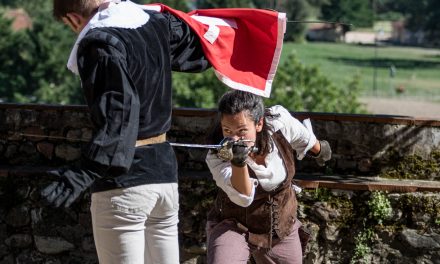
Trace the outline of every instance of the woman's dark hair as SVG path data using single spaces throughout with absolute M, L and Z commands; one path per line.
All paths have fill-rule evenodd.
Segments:
M 269 153 L 273 147 L 270 138 L 270 133 L 273 132 L 273 128 L 267 121 L 267 117 L 274 117 L 267 109 L 265 109 L 262 97 L 256 95 L 251 93 L 237 90 L 231 90 L 224 94 L 219 101 L 218 106 L 218 115 L 213 133 L 211 133 L 211 143 L 220 142 L 223 137 L 220 122 L 223 114 L 234 115 L 246 110 L 246 112 L 256 125 L 260 119 L 264 117 L 262 131 L 257 133 L 256 142 L 256 146 L 258 150 L 257 154 L 261 155 Z

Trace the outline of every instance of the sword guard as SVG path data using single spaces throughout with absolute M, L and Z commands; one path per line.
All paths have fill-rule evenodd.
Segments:
M 233 157 L 232 146 L 234 144 L 234 140 L 232 138 L 226 137 L 220 143 L 221 147 L 218 150 L 217 156 L 221 159 L 225 161 L 229 161 L 232 160 Z
M 243 144 L 246 142 L 254 142 L 251 140 L 245 140 L 243 139 L 235 140 L 229 137 L 226 137 L 221 141 L 219 145 L 221 146 L 218 150 L 217 156 L 221 159 L 225 161 L 231 161 L 233 158 L 233 153 L 232 149 L 233 145 Z M 254 153 L 258 152 L 258 148 L 254 146 L 250 146 L 252 147 L 248 147 L 249 151 L 249 153 Z

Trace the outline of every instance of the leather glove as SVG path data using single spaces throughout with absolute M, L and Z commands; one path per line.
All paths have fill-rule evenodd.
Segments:
M 226 137 L 219 143 L 222 147 L 218 149 L 217 156 L 221 159 L 225 161 L 230 161 L 232 165 L 240 167 L 244 167 L 246 165 L 245 161 L 247 157 L 251 151 L 255 151 L 258 149 L 254 147 L 248 147 L 244 141 L 242 140 L 235 141 L 233 138 Z
M 57 177 L 58 179 L 50 184 L 45 188 L 40 193 L 42 197 L 48 204 L 52 206 L 57 207 L 63 206 L 67 208 L 79 197 L 84 190 L 91 186 L 95 179 L 99 177 L 99 175 L 91 171 L 86 169 L 81 169 L 73 168 L 71 169 L 63 169 L 48 171 L 47 174 L 48 175 Z
M 236 141 L 232 146 L 232 150 L 233 156 L 231 160 L 231 164 L 238 167 L 242 167 L 246 166 L 246 162 L 245 161 L 251 150 L 251 148 L 247 146 L 244 142 L 240 141 Z
M 312 158 L 316 159 L 317 164 L 320 166 L 324 166 L 326 161 L 330 160 L 331 158 L 332 153 L 331 148 L 329 144 L 326 140 L 319 141 L 320 143 L 320 151 L 319 153 L 315 155 L 311 155 Z

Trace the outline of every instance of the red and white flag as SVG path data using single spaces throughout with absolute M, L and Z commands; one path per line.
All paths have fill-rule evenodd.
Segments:
M 186 13 L 161 4 L 151 4 L 144 7 L 161 12 L 169 12 L 183 20 L 199 35 L 205 55 L 213 67 L 217 76 L 223 83 L 232 88 L 249 92 L 266 97 L 270 96 L 273 81 L 280 59 L 286 25 L 286 15 L 275 11 L 259 9 L 241 8 L 208 9 L 196 10 Z

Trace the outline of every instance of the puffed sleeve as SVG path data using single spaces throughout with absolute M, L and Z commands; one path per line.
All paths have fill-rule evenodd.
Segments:
M 82 41 L 78 54 L 78 63 L 82 86 L 90 112 L 92 123 L 94 127 L 93 137 L 82 153 L 84 158 L 107 172 L 111 171 L 126 172 L 130 167 L 133 159 L 138 131 L 139 113 L 140 106 L 138 94 L 127 70 L 127 64 L 122 46 L 117 44 L 117 39 L 106 36 L 95 38 L 91 37 Z
M 228 196 L 231 201 L 240 206 L 244 207 L 248 207 L 253 201 L 255 192 L 255 188 L 258 184 L 258 181 L 255 179 L 251 179 L 253 188 L 251 194 L 247 196 L 240 193 L 232 186 L 231 182 L 232 170 L 230 162 L 226 162 L 218 158 L 216 154 L 211 151 L 209 151 L 206 157 L 206 162 L 211 173 L 212 174 L 217 186 L 223 190 Z
M 167 12 L 170 28 L 170 38 L 171 56 L 172 68 L 174 71 L 189 72 L 200 72 L 208 69 L 210 65 L 203 51 L 199 38 L 190 28 L 187 24 L 178 18 L 168 13 Z
M 310 126 L 305 125 L 291 115 L 287 109 L 279 105 L 277 105 L 270 108 L 271 114 L 279 114 L 279 117 L 274 120 L 273 124 L 275 131 L 280 130 L 296 151 L 298 160 L 302 160 L 308 151 L 313 147 L 317 140 Z

